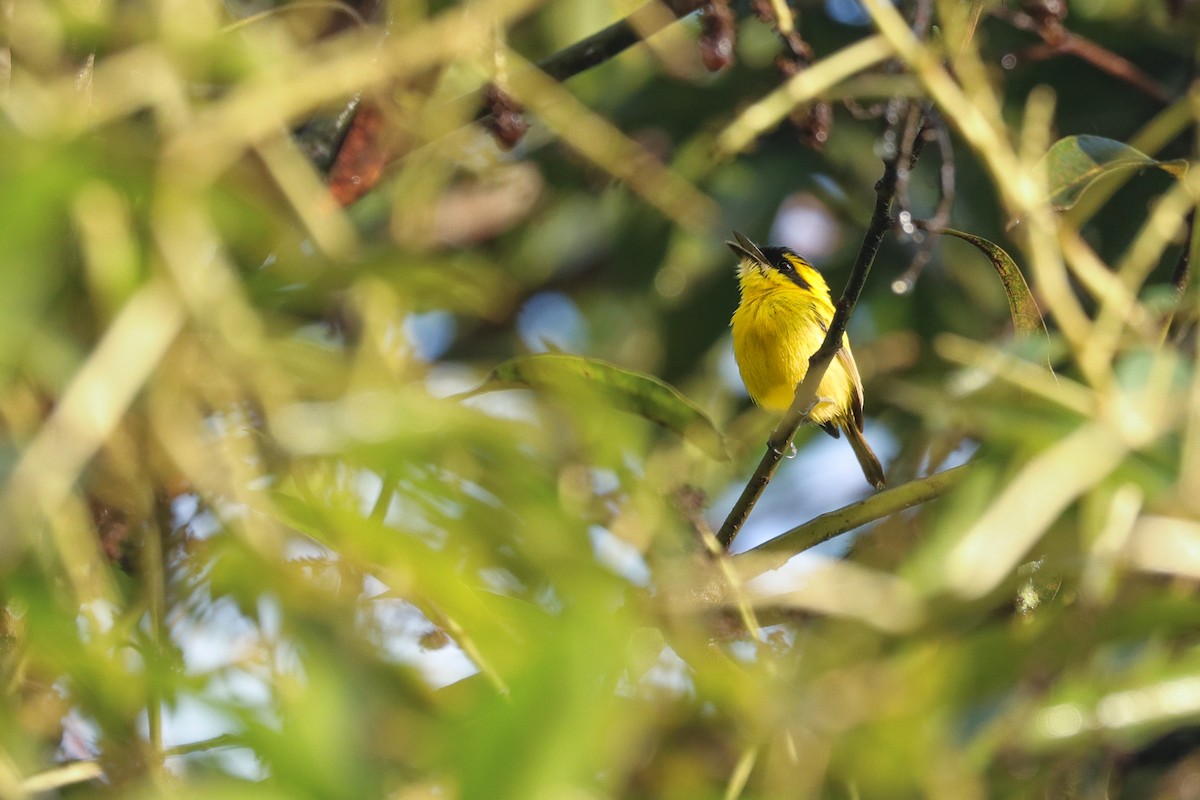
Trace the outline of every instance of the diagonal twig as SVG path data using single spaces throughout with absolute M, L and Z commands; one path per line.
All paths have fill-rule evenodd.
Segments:
M 839 535 L 886 516 L 940 497 L 963 480 L 974 467 L 967 463 L 895 487 L 817 517 L 747 551 L 762 556 L 777 557 L 777 562 L 759 559 L 755 568 L 765 570 L 780 566 L 789 559 Z
M 348 205 L 372 189 L 379 181 L 385 164 L 394 157 L 379 146 L 379 109 L 370 102 L 362 102 L 362 95 L 355 95 L 335 116 L 306 124 L 301 143 L 321 170 L 337 169 L 344 149 L 352 149 L 344 180 L 329 179 L 335 187 L 335 195 L 341 205 Z M 560 83 L 609 60 L 673 23 L 691 14 L 704 5 L 704 0 L 651 0 L 620 20 L 537 62 L 535 71 Z M 501 87 L 489 85 L 448 102 L 448 107 L 476 108 L 473 121 L 487 125 L 496 121 L 497 111 L 503 104 L 487 98 Z M 506 146 L 511 147 L 522 131 Z M 498 97 L 507 98 L 507 92 L 501 92 Z
M 1061 55 L 1070 55 L 1078 58 L 1130 85 L 1164 105 L 1171 103 L 1171 96 L 1160 83 L 1128 59 L 1065 27 L 1059 18 L 1040 19 L 1025 12 L 1001 8 L 994 12 L 996 16 L 1018 29 L 1040 36 L 1044 42 L 1031 46 L 1020 52 L 1006 57 L 1006 66 L 1012 66 L 1021 61 L 1033 61 L 1049 59 Z
M 654 0 L 622 19 L 539 62 L 538 67 L 549 76 L 560 82 L 594 67 L 614 57 L 660 29 L 664 15 L 646 12 L 652 7 L 665 5 L 676 20 L 685 17 L 697 10 L 704 4 L 703 0 Z
M 895 150 L 884 160 L 884 174 L 875 186 L 876 205 L 846 286 L 838 302 L 823 343 L 810 359 L 807 373 L 797 388 L 793 402 L 782 420 L 769 437 L 766 450 L 759 464 L 716 536 L 719 542 L 727 551 L 773 475 L 805 416 L 815 401 L 819 383 L 841 345 L 847 324 L 864 287 L 876 254 L 884 236 L 892 225 L 891 208 L 896 192 L 898 166 L 904 155 L 896 145 L 907 115 L 896 113 L 886 135 Z

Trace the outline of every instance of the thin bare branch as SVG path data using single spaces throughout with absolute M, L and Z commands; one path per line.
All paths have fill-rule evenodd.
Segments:
M 539 69 L 556 80 L 563 81 L 609 60 L 661 28 L 662 14 L 647 13 L 664 4 L 677 19 L 685 17 L 699 9 L 704 3 L 700 0 L 653 0 L 627 17 L 538 62 Z
M 815 400 L 818 386 L 830 363 L 841 345 L 847 324 L 864 287 L 876 254 L 884 236 L 892 225 L 891 210 L 896 191 L 897 173 L 902 150 L 894 143 L 907 120 L 903 114 L 896 114 L 885 134 L 885 142 L 892 142 L 892 154 L 885 158 L 883 175 L 876 185 L 876 205 L 846 286 L 836 305 L 834 315 L 823 343 L 810 359 L 807 374 L 797 387 L 793 403 L 782 420 L 769 437 L 765 453 L 738 500 L 722 525 L 716 538 L 727 551 L 777 469 L 781 459 Z

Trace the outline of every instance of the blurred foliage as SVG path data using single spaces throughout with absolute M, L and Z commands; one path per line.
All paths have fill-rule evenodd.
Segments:
M 1196 133 L 1196 2 L 943 2 L 720 3 L 625 4 L 556 0 L 478 0 L 468 3 L 103 0 L 0 0 L 0 796 L 294 798 L 1195 797 L 1200 780 L 1200 376 L 1195 369 Z M 893 493 L 867 497 L 848 447 L 806 430 L 756 516 L 776 536 L 837 505 L 861 529 L 842 558 L 800 552 L 799 534 L 721 554 L 710 534 L 751 472 L 773 419 L 749 406 L 730 366 L 728 322 L 737 299 L 726 239 L 732 229 L 803 250 L 839 290 L 856 256 L 885 158 L 922 149 L 902 170 L 895 219 L 849 329 L 867 389 L 868 436 L 885 455 Z M 1027 282 L 1049 333 L 1013 337 L 1008 304 L 1030 317 Z M 573 45 L 603 29 L 595 65 L 572 68 Z M 602 49 L 620 31 L 655 35 L 619 54 Z M 936 234 L 947 226 L 988 253 Z M 952 482 L 937 471 L 970 459 Z

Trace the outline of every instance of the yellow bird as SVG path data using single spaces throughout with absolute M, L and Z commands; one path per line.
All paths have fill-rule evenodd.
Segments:
M 789 249 L 780 247 L 760 248 L 740 233 L 734 232 L 735 241 L 725 242 L 739 258 L 738 269 L 740 301 L 731 321 L 735 359 L 749 395 L 756 404 L 770 410 L 786 410 L 792 403 L 796 387 L 807 373 L 809 359 L 822 344 L 835 311 L 828 287 L 820 273 L 807 261 Z M 836 439 L 844 431 L 868 482 L 878 490 L 885 485 L 883 467 L 863 436 L 863 386 L 847 337 L 843 337 L 842 345 L 818 385 L 817 400 L 808 417 Z

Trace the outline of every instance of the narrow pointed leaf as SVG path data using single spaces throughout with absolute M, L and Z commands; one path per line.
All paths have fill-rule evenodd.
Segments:
M 517 388 L 557 391 L 583 391 L 603 399 L 614 407 L 640 416 L 675 432 L 712 457 L 723 460 L 728 457 L 722 436 L 705 413 L 673 387 L 652 376 L 623 369 L 599 360 L 571 355 L 547 353 L 514 358 L 495 367 L 482 385 L 458 397 L 467 397 L 498 390 Z
M 944 229 L 941 233 L 959 238 L 975 246 L 989 258 L 1003 283 L 1010 308 L 1010 312 L 1016 332 L 1020 335 L 1028 335 L 1046 331 L 1045 324 L 1039 309 L 1020 270 L 1014 261 L 1004 249 L 989 240 L 956 229 Z

